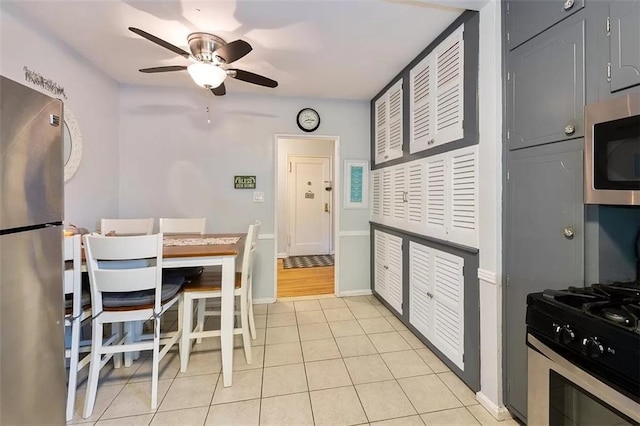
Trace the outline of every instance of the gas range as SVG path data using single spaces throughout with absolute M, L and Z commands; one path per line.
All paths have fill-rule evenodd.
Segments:
M 640 402 L 640 281 L 626 283 L 596 284 L 586 288 L 569 287 L 565 290 L 547 290 L 541 293 L 530 294 L 527 298 L 527 332 L 583 370 L 609 385 L 636 402 Z

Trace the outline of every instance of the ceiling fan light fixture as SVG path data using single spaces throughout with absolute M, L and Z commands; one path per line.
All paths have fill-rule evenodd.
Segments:
M 223 83 L 227 75 L 225 70 L 215 65 L 208 63 L 193 63 L 186 68 L 188 72 L 196 84 L 202 87 L 209 88 L 215 88 L 219 86 Z

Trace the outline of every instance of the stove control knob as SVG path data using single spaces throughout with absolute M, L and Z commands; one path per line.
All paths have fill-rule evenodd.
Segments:
M 574 333 L 569 326 L 564 326 L 556 325 L 554 329 L 556 341 L 565 345 L 570 343 L 574 341 L 575 337 Z
M 585 355 L 591 358 L 598 358 L 604 354 L 605 350 L 602 344 L 595 338 L 584 338 L 582 342 L 582 350 Z

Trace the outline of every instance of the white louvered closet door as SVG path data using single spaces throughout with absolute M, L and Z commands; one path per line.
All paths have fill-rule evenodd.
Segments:
M 412 241 L 409 244 L 409 279 L 410 301 L 409 322 L 422 334 L 428 339 L 431 339 L 431 334 L 433 327 L 433 264 L 431 251 L 426 247 Z
M 380 171 L 381 175 L 382 194 L 381 203 L 382 207 L 381 212 L 381 218 L 380 222 L 384 224 L 389 224 L 392 219 L 392 173 L 391 168 L 385 168 Z
M 433 123 L 435 134 L 435 142 L 432 146 L 436 146 L 459 139 L 463 138 L 463 89 L 464 71 L 463 26 L 461 26 L 434 50 L 435 82 L 433 87 L 435 98 L 435 114 Z
M 478 146 L 474 146 L 449 152 L 449 175 L 451 192 L 450 209 L 450 222 L 447 227 L 448 239 L 457 243 L 473 247 L 478 247 Z
M 407 213 L 406 202 L 406 169 L 405 165 L 398 165 L 390 168 L 392 177 L 392 220 L 388 225 L 404 229 L 406 226 L 406 217 Z
M 387 108 L 387 98 L 386 94 L 378 99 L 375 103 L 375 163 L 378 164 L 386 161 L 385 157 L 387 154 L 387 139 L 388 131 Z
M 435 238 L 446 239 L 446 230 L 445 226 L 446 218 L 446 194 L 447 188 L 446 181 L 447 175 L 445 170 L 446 164 L 444 155 L 436 155 L 438 156 L 428 157 L 425 162 L 426 172 L 426 185 L 425 234 Z
M 370 220 L 374 222 L 381 222 L 382 196 L 381 173 L 378 169 L 371 172 L 371 201 Z
M 374 242 L 375 246 L 374 259 L 374 288 L 377 293 L 386 299 L 387 290 L 386 275 L 387 254 L 386 233 L 374 230 Z
M 426 161 L 422 159 L 406 164 L 407 174 L 406 184 L 407 188 L 407 230 L 421 234 L 425 234 L 426 212 L 426 186 L 425 169 Z
M 464 279 L 463 272 L 464 260 L 457 256 L 437 250 L 431 248 L 433 255 L 434 287 L 433 308 L 433 316 L 434 320 L 431 338 L 432 343 L 460 368 L 464 370 L 463 356 L 464 352 Z
M 402 78 L 388 90 L 388 126 L 389 126 L 387 155 L 385 159 L 389 160 L 403 157 L 402 156 L 402 144 L 403 140 L 402 119 L 402 105 L 403 101 Z
M 402 262 L 402 239 L 399 237 L 391 235 L 387 235 L 387 282 L 387 295 L 385 299 L 396 311 L 402 314 Z
M 428 148 L 434 142 L 431 142 L 434 136 L 432 130 L 433 128 L 432 123 L 433 119 L 432 114 L 433 109 L 432 72 L 433 68 L 431 64 L 434 55 L 429 55 L 416 65 L 410 72 L 410 86 L 409 90 L 410 102 L 410 143 L 410 153 L 414 153 Z

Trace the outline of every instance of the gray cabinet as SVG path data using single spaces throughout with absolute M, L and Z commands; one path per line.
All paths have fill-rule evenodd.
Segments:
M 614 92 L 640 84 L 640 0 L 618 0 L 611 3 L 609 20 L 610 30 L 610 90 Z
M 517 0 L 511 0 L 506 3 L 507 19 L 507 47 L 511 50 L 555 24 L 571 15 L 584 7 L 584 0 L 549 0 L 545 1 Z
M 584 267 L 583 158 L 581 148 L 582 140 L 573 140 L 546 146 L 530 148 L 512 152 L 508 166 L 505 263 L 507 280 L 505 292 L 505 328 L 504 345 L 507 386 L 506 393 L 507 406 L 526 419 L 527 395 L 527 375 L 526 328 L 525 319 L 527 294 L 552 288 L 563 289 L 569 286 L 583 286 Z
M 554 27 L 516 49 L 508 54 L 507 91 L 506 111 L 507 117 L 507 141 L 509 149 L 514 149 L 560 141 L 565 139 L 580 137 L 584 135 L 583 116 L 585 97 L 585 57 L 584 53 L 585 21 L 580 18 L 569 25 Z

